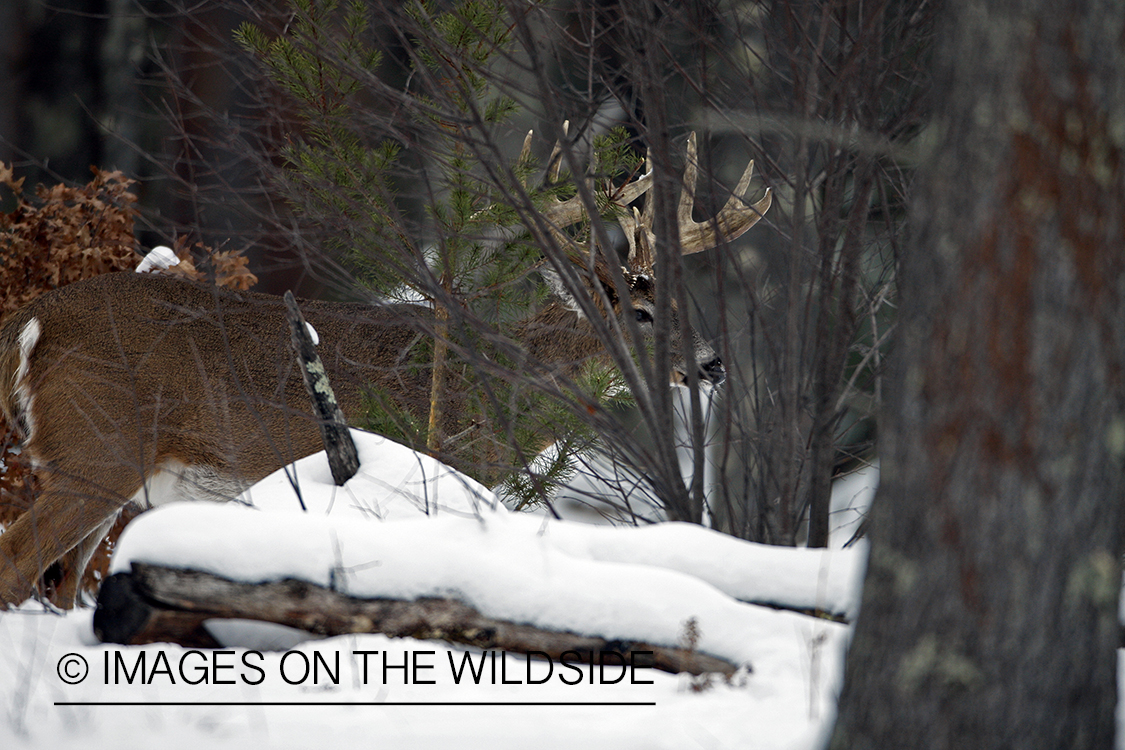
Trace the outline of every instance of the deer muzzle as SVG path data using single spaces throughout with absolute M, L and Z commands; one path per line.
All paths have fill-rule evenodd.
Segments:
M 719 357 L 715 358 L 705 363 L 702 363 L 699 376 L 702 381 L 710 382 L 714 386 L 721 385 L 726 379 L 726 371 L 722 361 Z

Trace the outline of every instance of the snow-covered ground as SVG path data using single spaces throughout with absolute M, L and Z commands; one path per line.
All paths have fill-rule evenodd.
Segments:
M 423 641 L 369 635 L 316 639 L 289 629 L 239 621 L 211 621 L 209 631 L 228 647 L 214 652 L 163 644 L 135 647 L 99 644 L 93 636 L 91 608 L 58 617 L 30 604 L 0 616 L 0 748 L 12 747 L 305 747 L 343 742 L 345 747 L 536 748 L 816 748 L 830 729 L 841 678 L 846 625 L 748 603 L 765 602 L 855 615 L 866 550 L 863 543 L 843 550 L 856 514 L 843 509 L 869 503 L 875 472 L 838 487 L 833 504 L 842 520 L 830 551 L 794 550 L 753 545 L 692 525 L 666 524 L 637 528 L 593 526 L 507 512 L 485 488 L 389 440 L 357 432 L 362 472 L 342 488 L 333 487 L 323 455 L 311 457 L 251 488 L 242 503 L 169 505 L 138 518 L 120 539 L 113 570 L 127 570 L 132 561 L 196 568 L 249 582 L 297 577 L 357 596 L 454 596 L 492 618 L 672 646 L 682 644 L 689 619 L 698 623 L 698 649 L 746 666 L 731 680 L 704 681 L 651 670 L 565 665 Z

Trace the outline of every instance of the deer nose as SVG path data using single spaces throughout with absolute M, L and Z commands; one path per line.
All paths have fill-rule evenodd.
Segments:
M 721 359 L 716 356 L 714 359 L 701 365 L 701 379 L 708 381 L 717 386 L 722 384 L 726 378 L 726 371 Z

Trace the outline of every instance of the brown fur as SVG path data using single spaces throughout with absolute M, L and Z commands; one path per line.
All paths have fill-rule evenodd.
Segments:
M 292 356 L 282 300 L 272 296 L 216 290 L 161 276 L 120 273 L 73 284 L 39 298 L 9 318 L 0 329 L 0 402 L 10 425 L 30 425 L 23 449 L 36 465 L 41 488 L 34 505 L 0 536 L 0 606 L 22 602 L 50 564 L 61 560 L 63 575 L 54 599 L 63 607 L 73 606 L 85 564 L 119 513 L 161 466 L 173 461 L 188 467 L 205 467 L 229 483 L 215 491 L 191 486 L 193 497 L 222 500 L 289 462 L 322 449 L 319 432 L 309 413 L 307 395 Z M 396 399 L 398 408 L 423 420 L 429 409 L 429 372 L 402 361 L 402 355 L 433 320 L 430 310 L 413 306 L 386 307 L 304 302 L 301 310 L 320 335 L 319 351 L 343 411 L 354 421 L 365 411 L 364 383 L 373 383 Z M 523 325 L 522 338 L 531 356 L 565 369 L 603 351 L 588 322 L 556 302 Z M 35 396 L 30 416 L 15 396 L 20 334 L 31 320 L 39 320 L 41 334 L 31 354 L 25 385 Z M 628 314 L 634 305 L 651 305 L 651 288 L 623 306 L 614 302 L 615 313 Z M 447 409 L 446 435 L 455 431 L 456 407 Z
M 34 506 L 0 536 L 0 603 L 19 603 L 47 566 L 63 557 L 64 580 L 58 587 L 58 603 L 71 606 L 84 563 L 116 515 L 158 467 L 171 459 L 187 466 L 205 465 L 238 484 L 252 483 L 290 461 L 321 449 L 318 430 L 308 414 L 307 396 L 289 350 L 288 332 L 280 299 L 263 295 L 217 292 L 169 278 L 122 273 L 73 284 L 42 297 L 7 319 L 0 333 L 0 400 L 11 425 L 26 423 L 14 394 L 19 334 L 35 318 L 43 329 L 32 354 L 27 379 L 34 396 L 31 434 L 23 447 L 35 464 L 42 487 Z M 323 338 L 320 352 L 345 413 L 355 418 L 364 410 L 360 385 L 366 378 L 403 395 L 404 407 L 417 412 L 425 404 L 426 376 L 394 366 L 372 366 L 367 363 L 393 362 L 416 334 L 394 310 L 309 302 L 303 312 Z

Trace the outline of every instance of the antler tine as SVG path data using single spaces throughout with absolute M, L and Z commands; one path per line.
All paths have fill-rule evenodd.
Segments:
M 557 228 L 565 227 L 580 221 L 586 212 L 580 196 L 576 195 L 566 201 L 562 201 L 555 198 L 549 200 L 543 210 L 543 216 Z M 548 161 L 548 168 L 546 178 L 547 184 L 554 184 L 558 182 L 561 170 L 562 158 L 561 140 L 556 140 Z M 564 121 L 562 128 L 564 139 L 569 133 L 569 121 Z M 557 233 L 557 229 L 551 229 Z
M 678 225 L 682 228 L 688 226 L 692 223 L 692 215 L 695 199 L 695 191 L 698 169 L 696 132 L 692 131 L 689 136 L 686 148 L 686 161 L 682 180 L 683 184 L 678 207 Z
M 534 134 L 533 128 L 527 134 L 523 143 L 520 154 L 516 163 L 521 166 L 526 165 L 530 159 L 531 155 L 531 147 Z M 520 182 L 524 189 L 527 189 L 526 176 L 520 178 Z
M 648 233 L 655 242 L 655 238 L 651 231 L 653 225 L 655 210 L 655 205 L 654 201 L 646 199 L 644 212 L 641 214 L 642 224 L 649 231 Z M 651 156 L 646 156 L 646 167 L 649 178 L 649 187 L 652 184 L 654 171 Z
M 655 242 L 655 236 L 652 231 L 654 216 L 653 200 L 647 199 L 643 213 L 635 208 L 619 211 L 618 220 L 629 244 L 629 252 L 627 262 L 629 267 L 639 272 L 648 272 L 652 270 L 654 263 L 653 246 Z M 624 187 L 621 192 L 621 203 L 624 207 L 651 188 L 654 177 L 653 167 L 651 157 L 646 157 L 646 173 L 636 181 L 644 184 L 634 192 L 629 190 L 633 183 Z
M 562 149 L 560 140 L 556 140 L 548 160 L 548 167 L 547 180 L 551 183 L 557 183 L 561 168 L 561 155 Z M 569 126 L 569 120 L 563 122 L 562 129 L 564 138 L 568 136 Z
M 626 206 L 650 190 L 653 184 L 654 174 L 651 160 L 646 158 L 646 172 L 635 180 L 631 181 L 620 188 L 616 195 L 616 202 Z
M 629 247 L 627 263 L 630 269 L 636 272 L 650 272 L 654 264 L 653 247 L 655 237 L 651 230 L 652 216 L 648 211 L 644 216 L 634 207 L 630 212 L 622 212 L 618 220 L 625 234 Z

